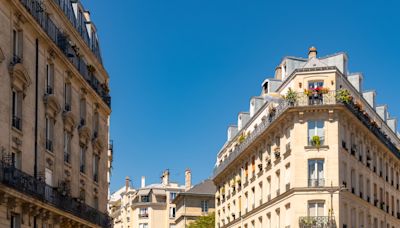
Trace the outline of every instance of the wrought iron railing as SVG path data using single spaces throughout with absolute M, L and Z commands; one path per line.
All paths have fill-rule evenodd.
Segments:
M 56 188 L 48 185 L 43 181 L 39 180 L 28 174 L 27 174 L 16 168 L 11 164 L 7 164 L 1 161 L 0 162 L 0 183 L 16 190 L 26 195 L 28 195 L 45 203 L 67 212 L 84 220 L 88 221 L 101 227 L 111 227 L 110 223 L 110 219 L 108 215 L 97 210 L 64 194 Z
M 82 57 L 77 54 L 75 49 L 76 47 L 72 46 L 66 35 L 61 31 L 49 17 L 49 14 L 44 10 L 42 6 L 41 1 L 37 0 L 19 0 L 25 8 L 37 22 L 41 26 L 44 31 L 49 37 L 63 53 L 66 57 L 75 67 L 79 72 L 84 79 L 109 107 L 111 106 L 111 98 L 105 84 L 101 84 L 93 73 L 88 71 L 88 64 L 84 61 Z M 57 2 L 61 1 L 55 0 Z
M 325 179 L 321 178 L 317 179 L 308 179 L 308 187 L 324 187 L 325 185 Z
M 299 93 L 296 102 L 288 102 L 284 100 L 280 101 L 276 106 L 272 106 L 267 114 L 268 118 L 261 123 L 259 125 L 249 136 L 245 138 L 243 142 L 236 146 L 226 159 L 222 161 L 219 165 L 214 168 L 213 175 L 215 177 L 223 171 L 229 165 L 251 144 L 258 139 L 260 135 L 264 133 L 275 120 L 284 112 L 288 109 L 292 107 L 307 107 L 316 106 L 331 105 L 340 104 L 345 106 L 349 110 L 368 128 L 372 131 L 377 138 L 385 144 L 394 155 L 400 158 L 400 151 L 389 138 L 385 132 L 384 134 L 386 128 L 383 127 L 381 128 L 371 123 L 371 119 L 360 110 L 356 106 L 353 102 L 348 102 L 348 103 L 337 100 L 336 95 L 336 91 L 329 91 L 328 93 L 322 94 L 318 97 L 319 101 L 317 102 L 310 102 L 310 97 L 303 93 Z
M 300 217 L 299 220 L 299 227 L 302 228 L 331 228 L 336 227 L 336 224 L 333 219 L 331 219 L 327 216 L 306 216 L 304 217 Z

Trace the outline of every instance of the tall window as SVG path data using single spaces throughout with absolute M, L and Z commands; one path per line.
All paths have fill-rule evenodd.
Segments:
M 98 209 L 99 204 L 98 197 L 96 196 L 94 196 L 94 208 L 97 209 Z
M 47 116 L 46 117 L 45 123 L 46 133 L 45 131 L 46 139 L 46 148 L 47 150 L 52 152 L 53 150 L 53 138 L 54 124 L 54 120 Z
M 22 101 L 23 97 L 22 92 L 18 91 L 17 92 L 14 88 L 12 91 L 12 126 L 17 129 L 20 130 L 22 130 Z
M 171 218 L 175 218 L 176 210 L 176 208 L 174 207 L 170 207 L 169 210 L 169 217 Z
M 13 213 L 11 214 L 10 223 L 10 227 L 13 228 L 20 228 L 21 226 L 21 219 L 19 214 L 15 214 Z
M 14 150 L 11 154 L 11 165 L 16 168 L 21 169 L 21 153 L 19 152 L 14 152 Z
M 86 101 L 83 97 L 80 101 L 80 126 L 84 126 L 86 123 Z
M 19 63 L 22 61 L 23 55 L 23 34 L 21 30 L 18 30 L 14 29 L 13 32 L 13 62 L 14 64 Z
M 54 90 L 54 64 L 47 64 L 46 67 L 46 94 L 52 94 L 54 93 L 53 88 Z
M 324 186 L 324 160 L 309 160 L 308 163 L 308 186 L 311 187 L 319 187 Z
M 314 217 L 315 216 L 324 216 L 324 202 L 309 202 L 308 205 L 308 216 Z
M 93 137 L 96 138 L 98 137 L 99 129 L 99 113 L 97 112 L 95 112 L 93 118 L 93 135 L 94 133 Z
M 81 173 L 85 173 L 86 167 L 86 149 L 84 145 L 80 145 L 80 171 Z
M 175 192 L 170 192 L 170 202 L 172 202 L 176 197 L 177 193 Z
M 72 91 L 71 84 L 69 83 L 65 83 L 64 86 L 64 110 L 67 111 L 71 111 L 71 101 Z
M 99 166 L 99 161 L 100 159 L 98 155 L 96 154 L 94 154 L 93 157 L 93 180 L 96 182 L 98 182 L 98 178 Z
M 71 149 L 71 134 L 65 131 L 64 132 L 64 162 L 70 163 Z
M 308 139 L 309 145 L 317 146 L 318 144 L 323 146 L 325 138 L 324 137 L 324 121 L 320 120 L 311 120 L 313 121 L 308 121 Z
M 201 203 L 201 209 L 203 213 L 207 213 L 208 211 L 208 201 L 206 200 L 202 200 Z
M 148 223 L 140 223 L 139 226 L 139 228 L 148 228 Z
M 148 208 L 140 208 L 139 212 L 139 216 L 142 217 L 148 217 Z

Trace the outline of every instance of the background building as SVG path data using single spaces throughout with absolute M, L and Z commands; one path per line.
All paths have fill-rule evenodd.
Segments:
M 186 186 L 190 187 L 191 179 L 190 172 L 186 172 L 186 182 L 184 187 L 176 183 L 170 182 L 170 174 L 168 170 L 165 170 L 161 177 L 161 183 L 157 183 L 148 185 L 145 184 L 145 177 L 142 177 L 140 189 L 133 189 L 130 185 L 130 181 L 128 177 L 126 180 L 126 186 L 120 189 L 116 192 L 112 194 L 109 203 L 109 208 L 110 214 L 113 219 L 114 228 L 130 227 L 131 228 L 151 228 L 155 227 L 160 228 L 175 228 L 176 207 L 173 201 L 178 193 L 185 191 Z
M 317 59 L 317 50 L 311 47 L 307 58 L 285 57 L 277 67 L 274 78 L 265 80 L 262 84 L 262 95 L 251 98 L 249 112 L 239 113 L 237 125 L 228 127 L 228 140 L 218 154 L 213 179 L 217 186 L 216 203 L 216 227 L 228 227 L 243 228 L 266 227 L 400 227 L 400 196 L 399 192 L 400 152 L 400 141 L 397 129 L 397 120 L 389 114 L 387 106 L 375 104 L 375 91 L 367 91 L 362 88 L 363 75 L 359 73 L 349 73 L 347 66 L 348 56 L 342 52 Z
M 0 144 L 0 227 L 108 227 L 107 204 L 110 160 L 112 157 L 108 147 L 109 135 L 110 99 L 108 85 L 109 77 L 103 65 L 95 26 L 91 20 L 89 12 L 85 10 L 79 1 L 65 0 L 18 0 L 12 1 L 0 0 Z
M 173 202 L 176 206 L 176 217 L 175 221 L 176 225 L 176 228 L 186 228 L 191 223 L 200 217 L 207 215 L 215 211 L 215 196 L 216 188 L 212 180 L 208 179 L 204 181 L 183 192 L 179 193 Z

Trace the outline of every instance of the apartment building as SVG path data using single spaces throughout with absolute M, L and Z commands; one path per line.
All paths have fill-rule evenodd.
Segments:
M 113 228 L 175 228 L 176 206 L 173 202 L 178 193 L 185 191 L 185 185 L 181 185 L 170 181 L 170 174 L 169 170 L 165 170 L 161 177 L 161 183 L 157 183 L 148 185 L 145 184 L 145 177 L 142 177 L 141 182 L 141 187 L 137 189 L 131 187 L 129 178 L 127 178 L 125 186 L 112 194 L 109 203 L 109 211 L 110 215 L 113 219 Z M 186 185 L 190 183 L 190 175 L 186 172 Z
M 190 184 L 186 185 L 186 191 L 179 193 L 173 202 L 176 206 L 176 217 L 175 221 L 176 225 L 176 228 L 187 228 L 191 223 L 195 221 L 202 216 L 205 216 L 215 212 L 215 196 L 216 188 L 212 180 L 208 179 L 192 187 Z
M 376 105 L 376 91 L 363 89 L 363 75 L 359 73 L 350 73 L 347 66 L 348 57 L 344 52 L 318 58 L 316 48 L 311 47 L 308 53 L 308 58 L 292 57 L 285 57 L 275 69 L 275 77 L 264 80 L 261 94 L 250 99 L 250 112 L 241 112 L 238 116 L 238 123 L 229 127 L 227 140 L 218 154 L 213 176 L 213 180 L 217 187 L 216 200 L 216 228 L 251 228 L 292 227 L 309 228 L 314 227 L 389 228 L 400 227 L 400 176 L 400 139 L 397 130 L 397 119 L 389 114 L 387 105 Z
M 65 0 L 48 0 L 44 1 L 34 0 L 0 0 L 0 177 L 0 227 L 18 228 L 23 227 L 108 227 L 107 203 L 109 178 L 109 169 L 111 165 L 112 153 L 109 147 L 109 117 L 111 112 L 109 90 L 109 75 L 103 67 L 96 27 L 90 18 L 90 14 L 79 1 Z

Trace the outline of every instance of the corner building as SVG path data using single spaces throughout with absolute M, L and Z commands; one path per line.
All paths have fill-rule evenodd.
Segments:
M 110 78 L 103 66 L 96 29 L 90 18 L 90 13 L 84 9 L 80 1 L 64 0 L 0 0 L 0 191 L 0 227 L 22 228 L 29 227 L 108 227 L 107 204 L 109 180 L 109 168 L 111 164 L 112 152 L 109 148 L 109 118 L 111 111 L 108 83 Z
M 363 90 L 362 85 L 363 76 L 359 73 L 349 73 L 347 66 L 348 58 L 345 52 L 318 58 L 316 47 L 309 48 L 308 58 L 285 57 L 277 67 L 274 78 L 263 81 L 261 95 L 250 99 L 250 112 L 239 112 L 237 125 L 233 125 L 228 128 L 228 139 L 218 154 L 213 179 L 217 187 L 216 198 L 216 228 L 223 228 L 289 228 L 346 227 L 389 228 L 400 227 L 400 196 L 399 187 L 400 157 L 399 148 L 400 142 L 396 119 L 391 116 L 386 105 L 377 105 L 375 101 L 376 92 Z

